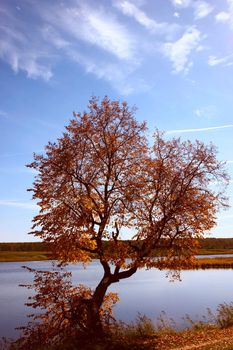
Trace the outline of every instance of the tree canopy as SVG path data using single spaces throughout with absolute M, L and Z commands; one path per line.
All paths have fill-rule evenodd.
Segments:
M 82 113 L 75 113 L 62 136 L 54 143 L 49 142 L 45 149 L 45 154 L 34 155 L 34 161 L 28 166 L 38 171 L 33 186 L 33 199 L 37 200 L 41 210 L 34 220 L 33 231 L 34 235 L 49 243 L 56 257 L 61 263 L 74 262 L 88 262 L 94 257 L 98 257 L 103 268 L 103 277 L 89 299 L 87 310 L 87 322 L 89 329 L 101 329 L 100 311 L 108 286 L 130 276 L 142 267 L 172 268 L 178 270 L 185 265 L 190 265 L 197 245 L 197 239 L 216 224 L 216 214 L 219 209 L 227 207 L 227 200 L 224 194 L 224 188 L 228 180 L 223 163 L 217 160 L 215 146 L 205 145 L 201 142 L 182 141 L 178 138 L 168 139 L 157 130 L 152 137 L 148 136 L 146 124 L 138 122 L 134 117 L 135 109 L 130 109 L 126 102 L 112 101 L 106 96 L 102 101 L 94 97 L 89 101 L 88 110 Z M 158 250 L 160 256 L 156 259 L 150 255 L 154 250 Z M 223 185 L 219 187 L 212 184 Z M 111 243 L 106 245 L 106 240 Z
M 208 186 L 213 182 L 223 184 L 227 183 L 227 175 L 223 168 L 223 164 L 216 159 L 216 151 L 213 145 L 205 145 L 199 141 L 193 142 L 177 139 L 167 140 L 157 130 L 153 137 L 153 145 L 148 144 L 146 124 L 137 122 L 134 117 L 134 109 L 130 110 L 126 102 L 112 101 L 106 96 L 99 104 L 96 98 L 91 99 L 88 107 L 89 111 L 82 114 L 75 113 L 63 136 L 56 142 L 47 144 L 45 155 L 35 155 L 35 160 L 30 166 L 38 171 L 33 190 L 33 198 L 39 200 L 40 212 L 34 219 L 34 234 L 52 245 L 59 260 L 66 262 L 85 262 L 91 259 L 91 253 L 95 253 L 104 264 L 113 263 L 118 268 L 129 266 L 137 267 L 145 265 L 149 267 L 158 263 L 150 257 L 150 252 L 156 248 L 162 248 L 164 257 L 179 261 L 192 255 L 193 239 L 198 238 L 216 224 L 216 213 L 220 207 L 226 207 L 227 203 L 223 191 L 215 191 Z M 112 241 L 111 249 L 105 250 L 103 240 Z M 130 263 L 125 262 L 130 257 Z M 134 244 L 135 240 L 141 244 Z

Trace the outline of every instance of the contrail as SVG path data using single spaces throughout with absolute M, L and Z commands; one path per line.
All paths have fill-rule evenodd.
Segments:
M 212 127 L 202 128 L 185 129 L 169 130 L 164 133 L 168 134 L 179 133 L 194 132 L 209 131 L 218 129 L 231 128 L 233 127 L 233 124 L 228 124 L 230 125 L 225 125 Z
M 38 206 L 35 204 L 27 202 L 24 202 L 12 200 L 1 200 L 0 198 L 0 206 L 9 206 L 21 208 L 28 209 L 38 209 Z

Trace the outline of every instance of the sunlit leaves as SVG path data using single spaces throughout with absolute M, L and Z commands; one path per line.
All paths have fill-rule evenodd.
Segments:
M 135 264 L 141 266 L 144 257 L 148 258 L 152 250 L 159 246 L 162 238 L 168 248 L 163 251 L 169 256 L 169 250 L 173 252 L 173 245 L 178 253 L 179 244 L 185 246 L 184 239 L 188 238 L 189 246 L 196 245 L 191 239 L 199 236 L 213 227 L 216 222 L 216 213 L 219 208 L 227 206 L 223 188 L 215 192 L 207 186 L 214 181 L 226 185 L 228 178 L 221 163 L 216 160 L 216 151 L 213 145 L 206 146 L 199 141 L 193 143 L 189 141 L 183 142 L 179 139 L 166 140 L 158 130 L 154 135 L 154 143 L 152 147 L 148 146 L 145 136 L 145 123 L 139 124 L 133 117 L 134 111 L 129 109 L 126 102 L 111 101 L 106 97 L 101 101 L 93 97 L 89 103 L 89 111 L 82 113 L 75 113 L 63 136 L 55 143 L 49 143 L 46 148 L 46 155 L 35 155 L 35 160 L 30 166 L 38 171 L 38 175 L 34 183 L 33 198 L 39 200 L 41 211 L 34 219 L 35 234 L 45 240 L 53 244 L 57 258 L 62 261 L 89 261 L 92 256 L 97 256 L 101 259 L 123 267 L 127 258 L 133 259 Z M 134 249 L 126 242 L 121 243 L 126 226 L 128 230 L 128 239 L 132 230 L 131 238 L 144 242 L 140 251 Z M 102 243 L 104 239 L 113 240 L 113 250 L 110 255 Z
M 106 97 L 101 101 L 93 97 L 89 102 L 88 109 L 85 113 L 76 113 L 63 134 L 55 143 L 50 143 L 46 146 L 44 155 L 35 155 L 33 163 L 28 166 L 38 171 L 31 190 L 40 207 L 40 213 L 34 217 L 33 233 L 45 241 L 49 242 L 55 256 L 61 263 L 74 262 L 88 263 L 93 257 L 99 259 L 104 271 L 103 277 L 94 291 L 80 287 L 72 287 L 66 283 L 60 286 L 65 289 L 60 304 L 55 305 L 61 312 L 56 313 L 51 298 L 53 289 L 40 289 L 37 306 L 48 308 L 54 316 L 54 320 L 69 314 L 68 310 L 77 310 L 76 319 L 72 325 L 82 322 L 89 329 L 101 331 L 101 317 L 112 310 L 105 295 L 108 287 L 122 279 L 130 277 L 141 267 L 172 268 L 176 273 L 183 267 L 192 266 L 192 259 L 197 247 L 197 239 L 216 224 L 216 214 L 219 209 L 227 207 L 227 200 L 224 195 L 225 186 L 229 180 L 223 164 L 217 160 L 215 147 L 211 145 L 206 146 L 201 142 L 182 141 L 178 139 L 167 140 L 159 131 L 155 132 L 153 145 L 149 147 L 146 136 L 146 124 L 137 122 L 134 116 L 135 109 L 130 110 L 126 102 L 112 101 Z M 80 315 L 79 301 L 90 298 L 85 323 Z M 54 274 L 51 278 L 55 288 L 61 282 L 58 275 Z M 209 185 L 214 182 L 223 185 L 214 190 Z M 60 324 L 66 328 L 70 319 L 66 317 Z M 45 313 L 43 320 L 45 325 L 51 315 Z M 46 273 L 43 278 L 35 282 L 42 287 Z M 160 256 L 156 259 L 152 257 L 155 252 Z M 117 300 L 111 296 L 112 303 Z M 100 307 L 106 305 L 104 312 Z

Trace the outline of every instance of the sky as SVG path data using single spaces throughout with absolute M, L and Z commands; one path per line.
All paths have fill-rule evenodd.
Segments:
M 218 150 L 218 159 L 225 162 L 231 179 L 227 193 L 231 208 L 218 214 L 218 224 L 211 232 L 211 237 L 233 237 L 233 96 L 233 0 L 146 0 L 68 0 L 61 2 L 57 0 L 1 0 L 0 7 L 0 236 L 0 242 L 32 241 L 36 239 L 30 234 L 31 220 L 38 210 L 36 203 L 31 200 L 31 193 L 26 191 L 32 184 L 35 173 L 25 166 L 33 160 L 33 152 L 42 153 L 48 141 L 55 141 L 62 133 L 74 111 L 81 112 L 85 110 L 91 96 L 103 97 L 107 95 L 112 99 L 126 100 L 130 106 L 137 106 L 136 118 L 140 121 L 146 120 L 151 135 L 156 128 L 165 132 L 165 138 L 177 137 L 193 140 L 199 139 L 207 143 L 213 142 Z

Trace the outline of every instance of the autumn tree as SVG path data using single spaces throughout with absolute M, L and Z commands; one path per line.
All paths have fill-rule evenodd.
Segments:
M 79 262 L 88 263 L 93 258 L 98 258 L 103 269 L 103 276 L 93 292 L 83 299 L 86 309 L 86 330 L 95 333 L 101 333 L 102 329 L 101 308 L 105 299 L 107 290 L 110 285 L 135 274 L 138 268 L 146 267 L 171 268 L 177 270 L 184 266 L 190 266 L 197 243 L 197 239 L 216 224 L 216 214 L 219 209 L 228 206 L 222 187 L 209 186 L 214 183 L 225 185 L 228 179 L 221 162 L 216 159 L 216 151 L 213 145 L 205 145 L 199 141 L 193 142 L 176 139 L 167 140 L 158 130 L 152 140 L 147 138 L 146 123 L 139 123 L 134 117 L 135 110 L 129 108 L 126 102 L 112 101 L 106 97 L 101 101 L 93 97 L 89 103 L 87 112 L 75 113 L 62 136 L 54 143 L 49 142 L 45 149 L 45 155 L 34 155 L 34 162 L 28 166 L 38 171 L 33 186 L 33 199 L 38 201 L 40 212 L 34 219 L 33 234 L 49 244 L 54 254 L 60 263 Z M 157 252 L 159 256 L 156 260 L 152 255 Z

